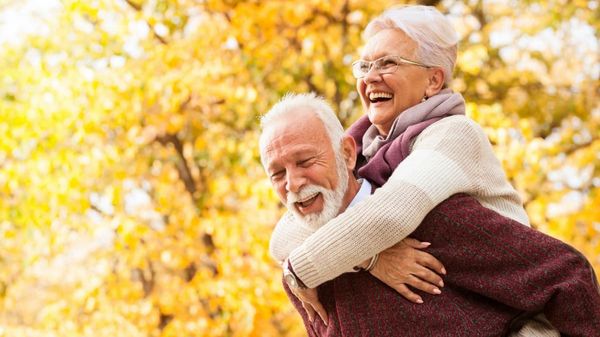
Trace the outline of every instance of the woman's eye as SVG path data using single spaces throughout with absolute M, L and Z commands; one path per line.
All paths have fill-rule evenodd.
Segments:
M 382 67 L 390 67 L 395 66 L 397 65 L 395 61 L 390 59 L 391 60 L 383 60 L 382 63 Z

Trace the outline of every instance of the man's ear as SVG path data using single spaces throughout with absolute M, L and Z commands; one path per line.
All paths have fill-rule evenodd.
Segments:
M 428 85 L 426 88 L 425 93 L 428 98 L 438 93 L 443 89 L 444 85 L 445 76 L 442 68 L 436 67 L 428 69 Z
M 353 137 L 344 134 L 342 141 L 342 150 L 344 159 L 347 167 L 350 171 L 354 170 L 356 163 L 356 152 L 357 146 L 355 141 Z

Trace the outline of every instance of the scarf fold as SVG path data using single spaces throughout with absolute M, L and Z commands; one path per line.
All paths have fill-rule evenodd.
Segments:
M 465 102 L 462 95 L 453 92 L 449 89 L 444 89 L 439 93 L 420 103 L 400 113 L 394 122 L 387 136 L 380 135 L 377 129 L 369 120 L 367 115 L 363 116 L 348 129 L 347 134 L 353 137 L 357 145 L 357 173 L 359 177 L 366 178 L 378 188 L 385 183 L 399 163 L 409 154 L 412 139 L 418 135 L 427 127 L 437 121 L 448 116 L 465 114 Z

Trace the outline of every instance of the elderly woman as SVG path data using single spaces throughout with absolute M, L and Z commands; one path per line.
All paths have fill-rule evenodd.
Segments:
M 371 196 L 330 221 L 301 243 L 285 241 L 286 233 L 281 230 L 271 240 L 271 254 L 279 260 L 287 259 L 296 277 L 309 288 L 313 288 L 344 273 L 352 271 L 356 265 L 375 264 L 371 274 L 398 290 L 397 280 L 409 279 L 413 275 L 388 275 L 383 262 L 376 263 L 378 254 L 402 240 L 414 231 L 433 208 L 454 194 L 467 193 L 487 208 L 528 227 L 529 221 L 518 194 L 508 181 L 483 130 L 473 121 L 465 116 L 465 105 L 461 95 L 448 89 L 457 55 L 457 35 L 447 19 L 434 8 L 422 6 L 406 6 L 390 9 L 369 23 L 364 34 L 366 42 L 359 60 L 354 63 L 352 68 L 366 116 L 358 120 L 348 132 L 356 139 L 359 151 L 358 175 L 366 177 L 379 188 Z M 546 336 L 556 335 L 550 325 L 540 326 L 537 322 L 524 327 L 524 331 L 531 328 Z M 291 228 L 283 224 L 291 219 L 287 214 L 276 228 Z M 402 159 L 395 158 L 400 152 Z

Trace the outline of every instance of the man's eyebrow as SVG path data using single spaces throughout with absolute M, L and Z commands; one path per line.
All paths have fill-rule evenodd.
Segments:
M 267 171 L 269 174 L 273 172 L 271 171 L 275 171 L 280 169 L 280 165 L 276 163 L 269 163 L 271 164 L 267 165 Z

